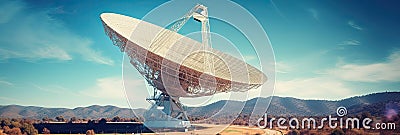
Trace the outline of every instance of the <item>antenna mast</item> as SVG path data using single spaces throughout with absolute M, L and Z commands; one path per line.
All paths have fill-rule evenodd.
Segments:
M 173 35 L 173 33 L 177 33 L 192 16 L 196 21 L 197 21 L 201 22 L 202 28 L 201 26 L 202 40 L 203 50 L 205 51 L 204 55 L 208 55 L 204 58 L 206 58 L 204 62 L 205 68 L 205 72 L 211 75 L 215 75 L 212 71 L 213 67 L 213 62 L 211 56 L 210 58 L 211 52 L 212 44 L 211 44 L 210 29 L 208 13 L 207 7 L 203 5 L 199 4 L 198 4 L 194 7 L 187 13 L 176 22 L 168 29 L 165 29 L 161 31 L 150 45 L 150 50 L 154 52 L 155 52 L 161 48 L 159 47 L 161 47 L 168 42 L 170 42 Z

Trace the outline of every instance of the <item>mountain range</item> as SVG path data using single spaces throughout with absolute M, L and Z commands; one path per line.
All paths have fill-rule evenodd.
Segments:
M 271 115 L 282 116 L 324 116 L 332 114 L 336 114 L 336 109 L 341 106 L 347 107 L 348 115 L 356 115 L 364 112 L 368 112 L 375 116 L 380 116 L 384 114 L 386 109 L 390 108 L 399 109 L 400 107 L 400 92 L 385 92 L 381 93 L 376 93 L 362 96 L 358 96 L 335 101 L 327 100 L 306 100 L 289 97 L 280 97 L 276 96 L 264 98 L 262 97 L 254 98 L 247 101 L 241 101 L 223 100 L 205 106 L 197 107 L 189 107 L 188 112 L 189 116 L 210 116 L 218 112 L 222 115 L 235 115 L 241 112 L 236 111 L 240 109 L 242 114 L 249 114 L 254 111 L 259 112 L 265 112 L 265 109 L 268 107 L 267 113 Z M 114 106 L 104 106 L 94 105 L 86 107 L 78 107 L 73 109 L 63 108 L 49 108 L 32 106 L 8 105 L 0 106 L 0 117 L 17 118 L 26 118 L 41 119 L 46 117 L 50 118 L 54 118 L 58 116 L 62 116 L 65 118 L 77 117 L 78 118 L 97 119 L 102 118 L 112 118 L 116 116 L 123 118 L 131 118 L 135 116 L 133 110 L 138 116 L 142 116 L 146 109 L 137 109 L 121 108 Z M 253 107 L 257 104 L 261 106 Z

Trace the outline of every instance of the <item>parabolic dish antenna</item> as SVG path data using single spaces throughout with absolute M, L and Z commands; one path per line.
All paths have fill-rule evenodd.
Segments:
M 106 33 L 110 38 L 115 46 L 119 47 L 121 51 L 126 53 L 129 57 L 131 63 L 154 89 L 154 95 L 146 99 L 153 102 L 152 108 L 145 115 L 145 123 L 147 127 L 164 128 L 168 127 L 177 128 L 183 127 L 185 128 L 190 127 L 190 123 L 183 106 L 178 99 L 181 97 L 194 97 L 209 96 L 217 93 L 226 92 L 242 92 L 257 88 L 267 81 L 266 75 L 256 68 L 239 59 L 214 49 L 211 46 L 209 22 L 207 7 L 199 4 L 167 29 L 161 27 L 135 18 L 113 13 L 104 13 L 100 16 Z M 201 22 L 202 26 L 202 43 L 177 33 L 182 26 L 192 17 L 197 21 Z M 240 77 L 232 77 L 236 75 L 240 75 Z

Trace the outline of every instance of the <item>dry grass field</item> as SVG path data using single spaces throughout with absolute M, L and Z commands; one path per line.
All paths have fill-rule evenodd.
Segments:
M 221 132 L 219 133 L 222 135 L 281 135 L 281 132 L 273 130 L 265 129 L 261 129 L 256 127 L 252 128 L 240 126 L 229 126 Z
M 144 133 L 140 135 L 214 135 L 218 133 L 222 135 L 271 135 L 282 135 L 279 131 L 263 129 L 255 128 L 257 127 L 252 128 L 241 126 L 234 126 L 220 125 L 200 124 L 199 123 L 198 127 L 202 127 L 201 129 L 197 129 L 192 131 L 184 132 L 174 132 L 156 133 L 158 134 L 152 133 Z M 122 134 L 100 134 L 103 135 L 124 135 Z M 70 134 L 56 134 L 59 135 L 72 135 Z M 123 134 L 126 135 L 133 135 L 131 134 Z

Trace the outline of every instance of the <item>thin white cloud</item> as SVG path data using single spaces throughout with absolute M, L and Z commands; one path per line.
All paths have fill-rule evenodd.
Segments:
M 275 95 L 282 96 L 286 96 L 299 98 L 304 99 L 327 99 L 334 100 L 341 99 L 352 96 L 363 94 L 359 89 L 355 88 L 351 85 L 347 85 L 353 82 L 367 83 L 372 84 L 382 82 L 400 82 L 400 69 L 397 67 L 400 67 L 400 50 L 392 52 L 385 61 L 377 62 L 366 64 L 360 64 L 348 63 L 339 58 L 339 60 L 335 67 L 330 69 L 318 72 L 314 76 L 308 77 L 307 76 L 291 79 L 280 79 L 279 74 L 275 86 Z M 290 64 L 286 63 L 277 63 L 277 71 L 280 72 L 279 70 L 286 69 L 283 67 L 290 67 Z M 283 71 L 284 74 L 288 72 Z M 290 75 L 290 73 L 284 75 Z
M 2 80 L 0 80 L 0 85 L 13 86 L 14 84 L 8 81 Z
M 61 60 L 72 60 L 71 56 L 66 52 L 62 49 L 56 46 L 50 46 L 48 47 L 42 48 L 38 48 L 38 50 L 33 53 L 35 53 L 37 57 L 42 58 L 53 58 Z
M 345 85 L 342 81 L 333 79 L 328 77 L 313 77 L 311 78 L 302 78 L 294 79 L 286 81 L 279 80 L 276 82 L 275 95 L 282 96 L 287 96 L 299 98 L 304 99 L 323 99 L 334 100 L 341 99 L 350 95 L 355 95 L 352 90 Z
M 76 10 L 67 10 L 63 7 L 65 6 L 59 6 L 50 10 L 51 14 L 72 14 L 76 13 Z
M 393 82 L 399 82 L 400 80 L 400 51 L 395 51 L 388 57 L 386 61 L 382 62 L 378 62 L 369 64 L 359 64 L 345 63 L 337 66 L 336 68 L 332 69 L 326 71 L 326 74 L 348 81 L 369 82 L 380 82 L 384 81 Z
M 0 101 L 4 101 L 8 103 L 10 102 L 14 103 L 16 102 L 20 102 L 22 101 L 15 98 L 4 97 L 0 97 Z
M 75 59 L 75 58 L 79 57 L 87 61 L 109 65 L 113 65 L 115 61 L 103 56 L 101 52 L 93 49 L 92 47 L 94 44 L 92 40 L 78 35 L 72 32 L 64 26 L 63 22 L 51 16 L 51 10 L 34 11 L 30 11 L 30 9 L 22 7 L 12 15 L 7 16 L 7 22 L 0 25 L 3 33 L 7 33 L 7 36 L 1 36 L 0 39 L 1 48 L 0 61 L 4 61 L 10 59 L 22 59 L 28 61 L 34 61 L 44 59 L 53 59 L 62 61 Z
M 275 2 L 272 1 L 274 0 L 270 0 L 270 1 L 272 5 L 276 11 L 281 17 L 286 19 L 286 17 L 280 10 L 276 5 Z
M 90 48 L 86 47 L 82 48 L 80 49 L 82 49 L 80 53 L 84 53 L 84 55 L 82 55 L 85 60 L 90 61 L 97 63 L 109 65 L 113 65 L 114 63 L 114 61 L 106 57 L 104 57 L 102 56 L 102 52 L 100 51 L 96 51 Z
M 317 10 L 312 8 L 311 8 L 307 9 L 307 10 L 315 20 L 319 21 L 319 14 Z
M 49 47 L 38 48 L 34 51 L 28 54 L 23 51 L 15 50 L 8 50 L 0 48 L 0 61 L 5 61 L 9 59 L 16 58 L 23 59 L 27 61 L 31 61 L 32 62 L 41 59 L 47 59 L 66 60 L 72 60 L 72 58 L 68 53 L 61 49 L 55 46 L 47 46 Z
M 276 68 L 275 69 L 277 73 L 287 73 L 291 71 L 292 69 L 287 63 L 281 62 L 276 62 L 276 66 L 275 64 Z
M 243 57 L 245 61 L 251 61 L 257 59 L 257 57 L 253 55 L 244 55 Z
M 32 84 L 33 87 L 36 88 L 41 91 L 46 93 L 50 93 L 58 95 L 66 95 L 66 94 L 78 97 L 79 95 L 64 87 L 59 85 L 44 85 L 46 86 L 36 84 Z
M 105 78 L 101 78 L 96 80 L 96 84 L 80 92 L 81 94 L 89 96 L 96 98 L 109 99 L 124 99 L 125 97 L 125 93 L 124 88 L 123 81 L 121 77 L 107 77 Z M 137 79 L 139 80 L 125 80 L 125 87 L 128 88 L 145 88 L 144 83 L 142 79 Z M 146 95 L 137 94 L 144 98 L 148 94 L 146 93 L 145 92 Z M 144 91 L 146 90 L 142 90 L 140 91 Z
M 363 30 L 363 28 L 356 24 L 355 23 L 354 21 L 348 21 L 347 24 L 351 27 L 357 30 L 361 30 L 359 31 Z
M 356 46 L 361 44 L 361 42 L 357 40 L 351 39 L 347 40 L 346 40 L 338 44 L 339 45 L 349 45 Z

